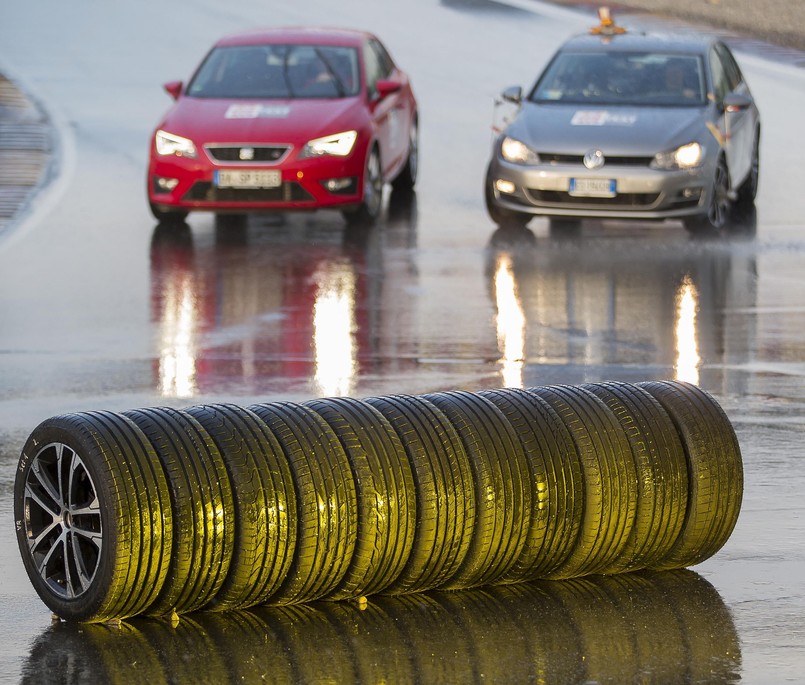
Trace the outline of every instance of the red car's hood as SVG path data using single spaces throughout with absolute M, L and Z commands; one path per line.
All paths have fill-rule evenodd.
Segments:
M 258 100 L 240 100 L 182 97 L 159 126 L 168 132 L 191 139 L 198 145 L 209 143 L 289 143 L 300 145 L 314 138 L 343 131 L 362 128 L 364 116 L 359 98 L 324 99 Z

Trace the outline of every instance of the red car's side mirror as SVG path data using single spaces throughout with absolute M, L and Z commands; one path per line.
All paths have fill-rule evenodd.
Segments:
M 176 101 L 182 93 L 183 85 L 183 81 L 172 81 L 163 85 L 164 90 Z
M 379 98 L 382 99 L 393 93 L 397 92 L 402 89 L 402 84 L 399 80 L 385 79 L 380 79 L 375 83 L 376 90 Z

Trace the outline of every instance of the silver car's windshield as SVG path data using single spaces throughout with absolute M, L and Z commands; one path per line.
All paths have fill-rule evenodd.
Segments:
M 653 106 L 704 106 L 706 94 L 702 60 L 697 55 L 654 52 L 577 52 L 563 51 L 556 56 L 537 83 L 528 99 L 534 102 L 556 102 L 576 104 Z
M 188 86 L 187 94 L 195 97 L 216 98 L 333 98 L 353 96 L 359 92 L 360 84 L 357 49 L 351 47 L 308 45 L 250 45 L 246 46 L 227 46 L 214 49 L 205 60 Z

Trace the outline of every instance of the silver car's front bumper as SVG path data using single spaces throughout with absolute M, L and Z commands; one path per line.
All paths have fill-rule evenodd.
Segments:
M 487 176 L 489 198 L 501 208 L 535 215 L 604 218 L 662 219 L 695 215 L 705 212 L 712 190 L 713 164 L 711 160 L 695 170 L 675 171 L 656 170 L 646 166 L 613 165 L 590 171 L 582 165 L 562 164 L 544 164 L 527 167 L 508 163 L 496 156 L 490 163 Z M 608 197 L 570 194 L 571 179 L 614 181 L 614 196 Z

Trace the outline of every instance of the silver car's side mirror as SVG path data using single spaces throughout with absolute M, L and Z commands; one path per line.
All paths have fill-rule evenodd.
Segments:
M 748 109 L 753 104 L 753 100 L 749 95 L 734 92 L 730 92 L 725 98 L 723 104 L 725 112 L 736 113 Z
M 512 103 L 518 105 L 522 104 L 522 88 L 519 86 L 513 86 L 504 90 L 501 94 L 501 98 L 503 101 Z

